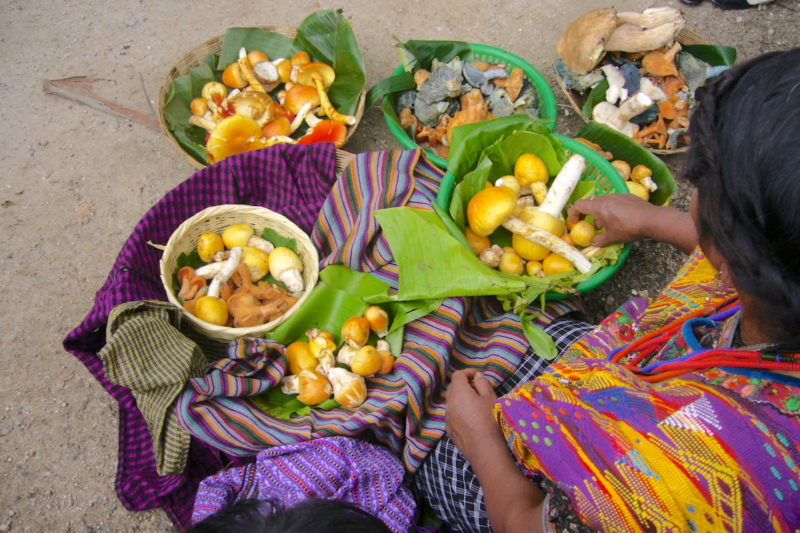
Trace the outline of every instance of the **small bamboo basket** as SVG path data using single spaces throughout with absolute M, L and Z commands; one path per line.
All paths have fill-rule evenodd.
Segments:
M 165 117 L 165 107 L 167 94 L 173 82 L 188 73 L 190 69 L 200 66 L 204 63 L 204 59 L 208 54 L 220 55 L 223 45 L 224 35 L 220 35 L 210 39 L 186 52 L 169 71 L 160 91 L 158 109 L 158 118 L 162 131 L 172 146 L 182 154 L 189 164 L 198 169 L 204 169 L 207 165 L 197 160 L 180 145 L 170 129 Z M 363 115 L 365 106 L 366 90 L 362 90 L 355 113 L 356 123 L 348 127 L 345 144 L 354 134 Z M 296 34 L 296 28 L 290 27 L 278 27 L 262 26 L 261 29 L 283 35 L 290 38 L 294 38 Z M 342 150 L 337 150 L 337 170 L 341 171 L 349 162 L 348 153 Z
M 588 123 L 591 119 L 584 114 L 582 110 L 586 97 L 574 91 L 567 89 L 558 71 L 554 68 L 556 80 L 559 87 L 573 109 L 579 117 Z M 678 35 L 676 40 L 683 45 L 704 44 L 710 44 L 701 38 L 698 34 L 691 30 L 683 29 Z M 676 149 L 663 149 L 644 147 L 654 154 L 663 155 L 675 154 L 685 152 L 689 150 L 689 146 L 683 146 Z
M 170 302 L 179 307 L 194 328 L 208 337 L 219 340 L 230 340 L 248 336 L 260 336 L 277 327 L 296 312 L 310 295 L 317 282 L 319 273 L 319 261 L 318 254 L 308 235 L 286 217 L 263 207 L 234 204 L 224 204 L 204 209 L 180 224 L 167 242 L 159 265 L 161 280 Z M 197 241 L 201 234 L 210 231 L 221 233 L 225 228 L 235 224 L 247 224 L 253 227 L 256 235 L 260 235 L 265 228 L 270 228 L 281 235 L 295 240 L 298 248 L 297 252 L 304 266 L 303 271 L 304 291 L 295 305 L 277 319 L 261 325 L 244 328 L 237 328 L 213 325 L 199 319 L 184 309 L 174 292 L 172 281 L 178 258 L 182 253 L 189 254 L 195 249 Z

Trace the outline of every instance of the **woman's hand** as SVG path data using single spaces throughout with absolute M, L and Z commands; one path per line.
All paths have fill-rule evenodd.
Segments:
M 618 242 L 623 243 L 649 238 L 674 245 L 689 254 L 698 244 L 698 238 L 694 223 L 690 214 L 671 207 L 654 205 L 632 194 L 608 194 L 579 200 L 568 209 L 569 222 L 577 222 L 583 215 L 591 215 L 595 220 L 595 226 L 606 230 L 596 234 L 592 244 L 602 247 Z
M 472 462 L 489 440 L 499 441 L 505 445 L 500 428 L 493 415 L 492 409 L 497 397 L 490 383 L 481 373 L 474 369 L 466 369 L 454 372 L 446 396 L 446 430 L 462 453 Z
M 541 531 L 543 493 L 523 475 L 514 460 L 492 411 L 497 397 L 489 381 L 479 371 L 468 369 L 455 372 L 447 391 L 446 412 L 447 431 L 461 452 L 470 462 L 484 492 L 485 503 L 493 531 L 499 533 L 534 532 Z
M 588 199 L 582 199 L 575 202 L 568 210 L 568 216 L 571 223 L 577 222 L 582 216 L 591 215 L 595 220 L 595 227 L 600 228 L 605 228 L 605 231 L 597 234 L 594 239 L 593 244 L 601 247 L 618 242 L 626 243 L 648 237 L 647 228 L 653 217 L 653 210 L 658 208 L 633 194 L 609 194 L 595 196 Z

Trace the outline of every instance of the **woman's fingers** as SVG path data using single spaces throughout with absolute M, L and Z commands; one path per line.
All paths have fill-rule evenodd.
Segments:
M 479 373 L 473 378 L 472 383 L 474 389 L 482 396 L 486 396 L 496 398 L 496 393 L 495 395 L 494 389 L 489 381 L 483 374 Z

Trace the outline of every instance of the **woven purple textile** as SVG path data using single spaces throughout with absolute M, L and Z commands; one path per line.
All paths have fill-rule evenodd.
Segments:
M 94 306 L 80 325 L 68 334 L 64 341 L 64 348 L 76 356 L 119 404 L 119 456 L 115 486 L 119 498 L 129 510 L 142 510 L 161 506 L 179 529 L 188 526 L 195 490 L 200 480 L 223 467 L 225 458 L 208 446 L 193 441 L 186 471 L 181 476 L 158 476 L 149 431 L 130 391 L 106 380 L 97 352 L 105 345 L 106 322 L 110 311 L 119 304 L 135 300 L 167 300 L 159 276 L 159 261 L 161 253 L 146 242 L 165 244 L 179 224 L 199 211 L 214 205 L 233 203 L 263 206 L 286 216 L 309 234 L 322 204 L 335 180 L 336 152 L 332 143 L 310 145 L 280 145 L 254 152 L 237 155 L 197 172 L 170 192 L 143 217 L 125 243 L 104 285 L 97 293 Z
M 287 509 L 310 498 L 328 499 L 351 503 L 379 518 L 395 533 L 404 533 L 412 530 L 416 513 L 416 504 L 410 490 L 403 486 L 404 470 L 402 463 L 388 449 L 359 440 L 343 437 L 331 437 L 278 446 L 259 452 L 255 463 L 223 470 L 201 482 L 195 501 L 192 521 L 196 523 L 240 501 L 249 499 L 272 500 Z

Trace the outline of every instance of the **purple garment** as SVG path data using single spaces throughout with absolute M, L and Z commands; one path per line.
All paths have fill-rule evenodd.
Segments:
M 192 523 L 196 523 L 239 501 L 251 499 L 275 501 L 285 508 L 290 508 L 306 499 L 317 498 L 349 502 L 381 519 L 393 532 L 400 533 L 411 531 L 415 520 L 416 505 L 410 490 L 403 485 L 404 469 L 402 463 L 388 449 L 355 439 L 344 437 L 331 437 L 274 447 L 259 453 L 255 463 L 221 471 L 201 482 L 195 501 Z
M 170 192 L 144 215 L 124 245 L 104 285 L 97 293 L 94 306 L 81 324 L 68 334 L 64 341 L 64 348 L 76 356 L 119 404 L 119 459 L 115 485 L 118 496 L 128 510 L 141 510 L 162 507 L 176 526 L 182 528 L 188 526 L 194 492 L 200 480 L 223 467 L 226 460 L 219 452 L 204 444 L 194 441 L 191 446 L 187 469 L 179 476 L 161 476 L 157 474 L 152 442 L 147 426 L 129 389 L 112 384 L 105 376 L 97 352 L 105 345 L 107 316 L 116 305 L 133 300 L 167 300 L 159 275 L 159 261 L 161 252 L 149 245 L 148 241 L 164 244 L 179 224 L 199 211 L 214 205 L 233 203 L 263 206 L 285 215 L 309 234 L 319 211 L 335 179 L 336 153 L 333 144 L 326 143 L 310 145 L 280 145 L 231 157 L 194 174 Z

